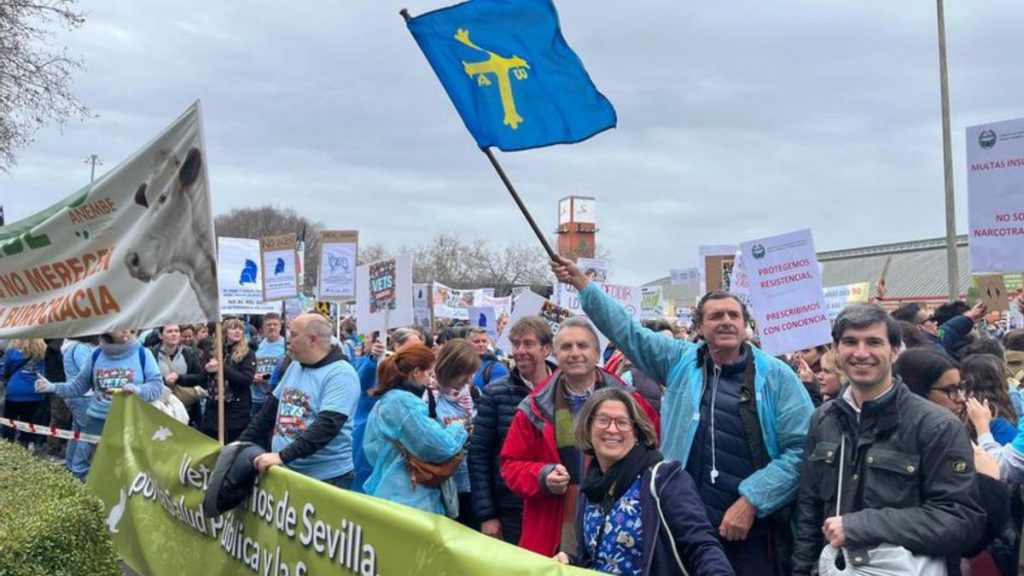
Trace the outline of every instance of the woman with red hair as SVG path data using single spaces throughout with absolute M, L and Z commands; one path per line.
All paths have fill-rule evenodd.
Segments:
M 423 401 L 425 389 L 434 381 L 435 354 L 423 344 L 412 344 L 384 360 L 378 367 L 378 385 L 367 393 L 381 397 L 368 418 L 364 440 L 364 453 L 374 470 L 364 485 L 365 493 L 433 513 L 446 514 L 441 489 L 414 484 L 408 469 L 408 455 L 425 462 L 440 463 L 450 459 L 461 451 L 468 438 L 467 430 L 461 421 L 455 421 L 444 427 L 429 415 L 427 404 Z

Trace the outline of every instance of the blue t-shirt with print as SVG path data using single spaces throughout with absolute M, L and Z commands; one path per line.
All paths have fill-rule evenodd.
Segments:
M 255 353 L 256 361 L 256 373 L 257 377 L 263 374 L 272 375 L 278 362 L 286 353 L 285 339 L 281 338 L 272 343 L 265 339 L 260 342 Z M 259 380 L 251 386 L 251 398 L 254 403 L 261 403 L 265 401 L 271 389 L 271 382 L 269 378 Z
M 317 479 L 325 480 L 343 475 L 353 470 L 352 445 L 353 418 L 360 391 L 358 375 L 347 361 L 338 361 L 320 367 L 312 368 L 303 366 L 298 362 L 291 363 L 272 395 L 279 400 L 277 417 L 272 442 L 272 451 L 279 452 L 304 433 L 312 424 L 321 411 L 337 412 L 346 416 L 346 421 L 338 435 L 325 446 L 310 456 L 287 463 L 288 468 Z

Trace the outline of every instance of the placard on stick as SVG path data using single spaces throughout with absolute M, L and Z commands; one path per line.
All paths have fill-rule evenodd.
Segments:
M 297 244 L 295 233 L 276 236 L 259 238 L 261 260 L 263 264 L 262 287 L 264 301 L 275 301 L 295 298 L 298 294 L 298 277 L 296 265 L 297 258 L 296 254 Z
M 1005 284 L 1003 275 L 999 274 L 975 275 L 975 281 L 978 288 L 979 298 L 989 311 L 1004 311 L 1009 310 L 1009 294 Z
M 325 300 L 349 300 L 356 297 L 356 272 L 358 252 L 358 231 L 346 230 L 330 230 L 320 232 L 320 248 L 321 252 L 318 279 L 318 297 Z

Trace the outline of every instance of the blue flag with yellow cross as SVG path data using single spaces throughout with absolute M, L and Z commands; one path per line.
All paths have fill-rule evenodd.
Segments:
M 557 12 L 551 0 L 472 0 L 430 12 L 408 20 L 408 27 L 454 104 L 466 126 L 481 148 L 495 147 L 505 152 L 584 140 L 616 125 L 616 113 L 610 102 L 597 90 L 579 59 L 566 42 L 560 30 Z

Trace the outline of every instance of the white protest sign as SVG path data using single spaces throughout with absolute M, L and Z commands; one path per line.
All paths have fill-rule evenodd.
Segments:
M 728 289 L 728 276 L 731 272 L 731 265 L 738 247 L 734 245 L 713 245 L 709 246 L 699 246 L 699 260 L 698 265 L 700 276 L 700 296 L 710 291 Z
M 108 332 L 114 329 L 140 329 L 168 323 L 200 322 L 219 319 L 213 227 L 200 110 L 197 102 L 147 145 L 92 184 L 44 210 L 0 228 L 0 338 L 70 337 Z M 2 198 L 20 194 L 5 186 Z
M 600 288 L 624 307 L 631 317 L 637 320 L 641 319 L 642 301 L 641 288 L 607 283 L 596 283 Z M 556 283 L 554 287 L 554 294 L 555 302 L 560 306 L 569 310 L 575 314 L 584 314 L 579 302 L 579 293 L 572 285 Z
M 295 298 L 298 294 L 298 280 L 296 248 L 296 239 L 294 233 L 270 237 L 264 237 L 259 240 L 263 266 L 262 283 L 263 301 L 275 301 Z
M 826 312 L 821 279 L 821 272 L 817 261 L 810 230 L 802 230 L 781 235 L 742 243 L 741 250 L 747 265 L 747 271 L 750 276 L 750 292 L 763 350 L 771 355 L 777 355 L 827 343 L 831 340 L 831 324 Z
M 663 288 L 660 286 L 646 286 L 640 288 L 641 292 L 641 318 L 645 320 L 662 318 L 665 315 L 663 293 Z
M 320 235 L 320 247 L 321 253 L 318 280 L 318 297 L 322 300 L 348 300 L 356 298 L 356 274 L 358 250 L 358 231 L 323 231 Z
M 470 325 L 476 327 L 485 328 L 489 336 L 493 339 L 497 339 L 496 318 L 495 309 L 492 307 L 471 307 L 468 311 Z
M 1024 118 L 969 127 L 966 131 L 968 179 L 969 263 L 971 273 L 1013 273 L 1024 269 L 1024 198 Z
M 608 282 L 608 261 L 603 259 L 579 257 L 576 262 L 577 267 L 593 281 L 604 282 Z
M 498 297 L 484 295 L 481 304 L 482 306 L 493 307 L 497 316 L 499 317 L 504 314 L 510 314 L 512 310 L 512 296 Z
M 360 333 L 365 334 L 375 331 L 383 331 L 390 328 L 414 324 L 412 278 L 412 257 L 406 254 L 393 258 L 371 263 L 358 267 L 356 272 L 357 304 L 357 323 Z
M 438 282 L 433 282 L 433 313 L 436 318 L 445 318 L 461 320 L 468 320 L 469 316 L 468 309 L 483 302 L 484 289 L 462 290 L 453 289 Z
M 855 303 L 864 303 L 868 302 L 870 294 L 870 285 L 867 281 L 848 285 L 827 287 L 823 291 L 828 317 L 833 322 L 848 305 Z
M 671 284 L 674 285 L 699 285 L 701 276 L 700 268 L 696 267 L 690 267 L 692 268 L 674 269 L 670 270 Z
M 693 309 L 688 307 L 680 307 L 682 306 L 676 308 L 676 325 L 689 328 L 693 321 L 692 313 Z
M 221 306 L 221 313 L 225 315 L 262 314 L 279 311 L 281 305 L 264 301 L 262 287 L 262 268 L 260 264 L 260 249 L 259 240 L 221 237 L 217 239 L 218 247 L 218 284 Z
M 746 263 L 741 250 L 737 250 L 733 264 L 732 273 L 729 284 L 729 292 L 738 298 L 748 307 L 748 311 L 752 311 L 753 307 L 750 294 L 750 278 L 746 268 Z
M 514 326 L 519 319 L 529 316 L 539 316 L 551 324 L 552 332 L 556 332 L 562 321 L 574 314 L 570 311 L 530 291 L 526 291 L 521 294 L 513 311 L 508 326 Z M 511 351 L 512 347 L 509 337 L 509 332 L 507 328 L 501 335 L 496 345 L 497 349 Z
M 413 283 L 414 319 L 414 325 L 428 331 L 433 331 L 430 302 L 430 289 L 429 284 L 423 283 Z

